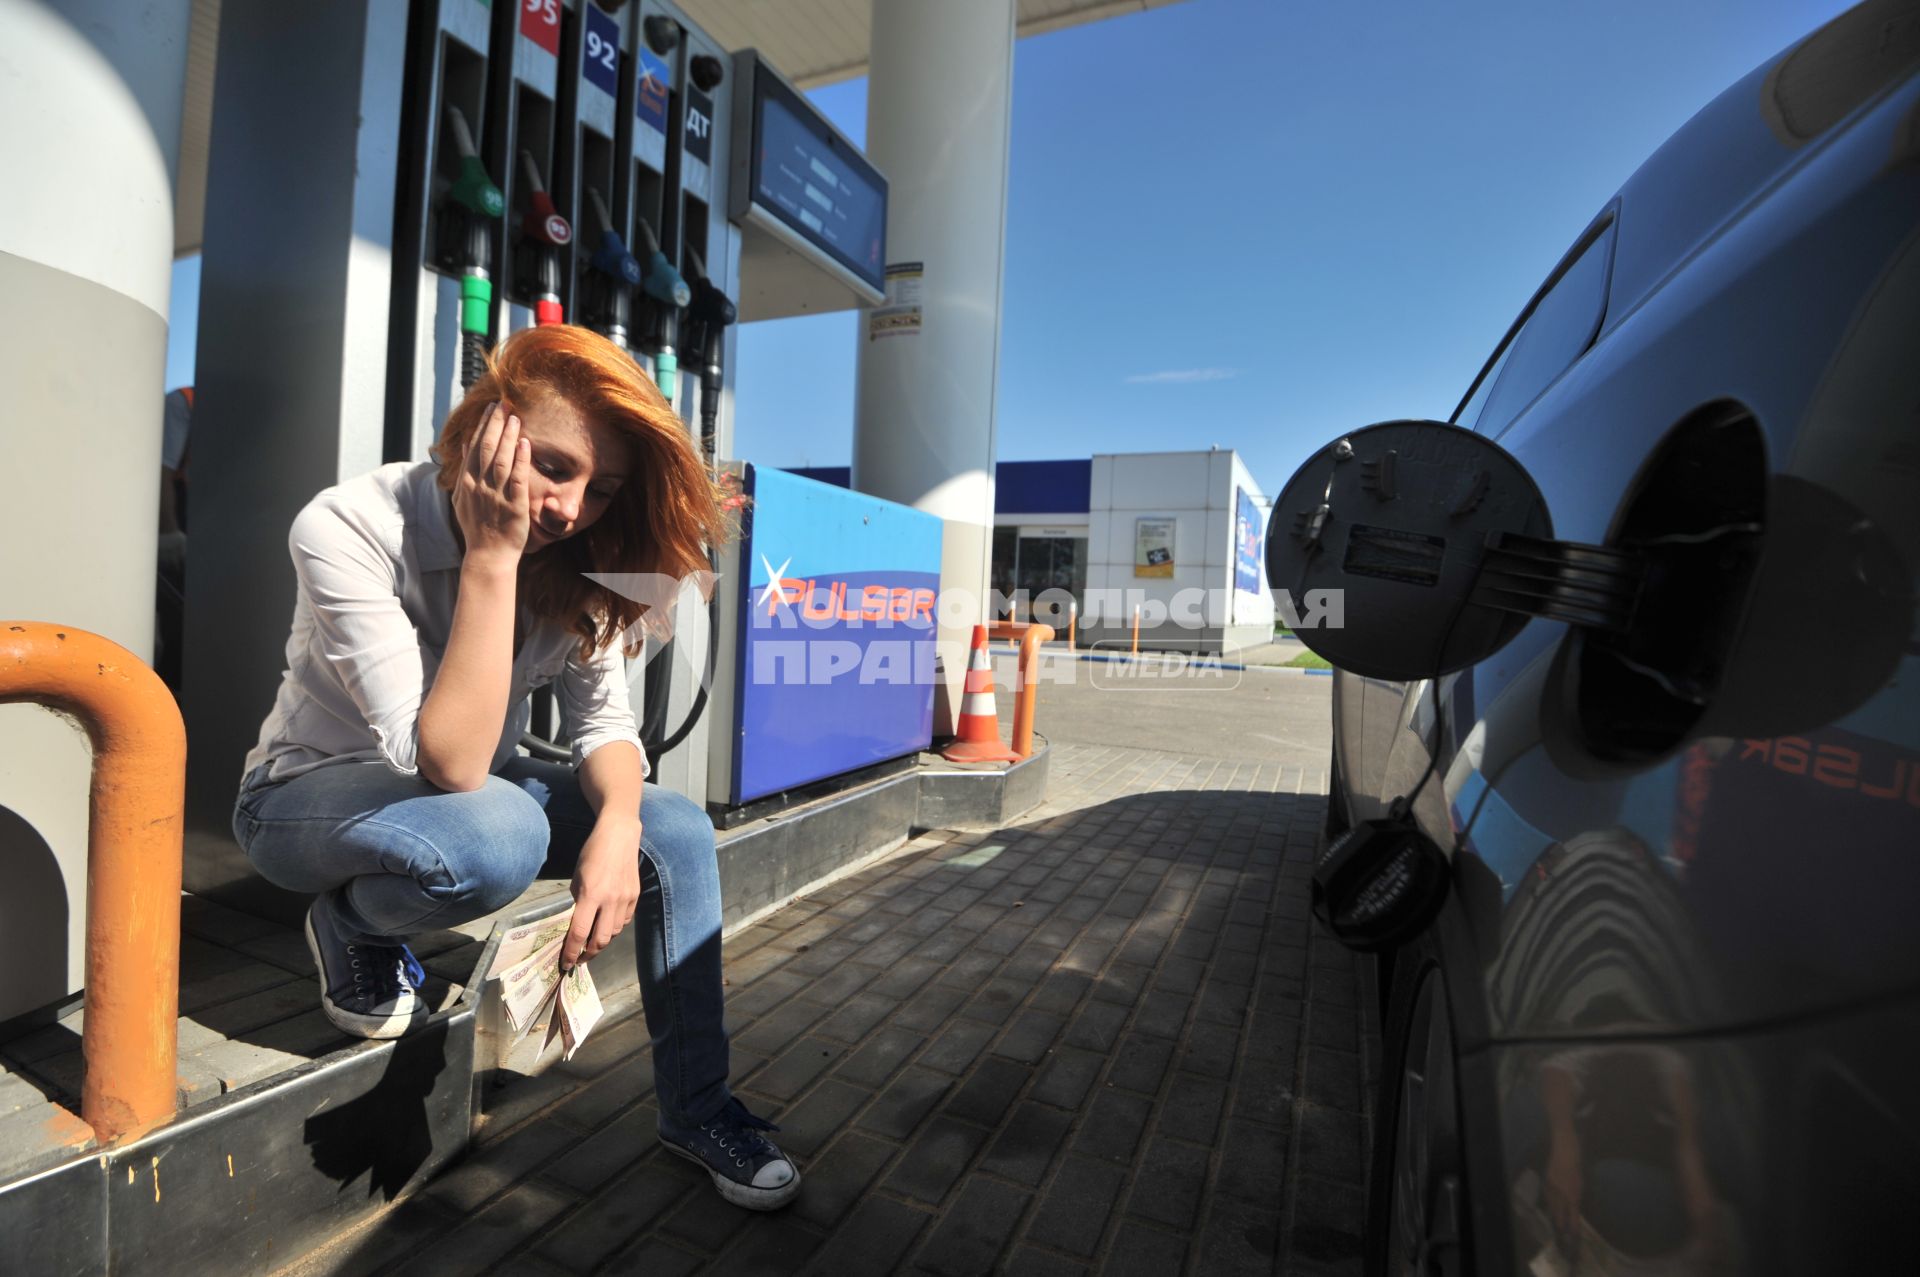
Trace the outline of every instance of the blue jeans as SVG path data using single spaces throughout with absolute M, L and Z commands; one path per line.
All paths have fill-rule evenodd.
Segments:
M 322 895 L 348 938 L 389 943 L 472 920 L 510 904 L 539 876 L 570 877 L 595 818 L 571 767 L 522 757 L 509 760 L 475 792 L 451 793 L 373 762 L 339 763 L 273 783 L 264 765 L 244 777 L 234 813 L 234 836 L 266 880 L 297 893 Z M 651 1038 L 657 1096 L 663 1115 L 682 1127 L 697 1127 L 717 1114 L 730 1098 L 721 966 L 721 901 L 713 825 L 695 802 L 649 782 L 642 792 L 640 861 L 642 892 L 633 926 L 645 1015 Z

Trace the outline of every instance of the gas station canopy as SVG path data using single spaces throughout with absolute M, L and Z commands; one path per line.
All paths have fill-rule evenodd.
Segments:
M 888 0 L 678 0 L 679 8 L 728 49 L 755 48 L 799 88 L 808 89 L 864 75 L 868 68 L 872 6 Z M 194 0 L 187 70 L 176 203 L 175 256 L 200 251 L 221 0 Z M 1022 37 L 1174 4 L 1180 0 L 1017 0 L 1017 34 Z

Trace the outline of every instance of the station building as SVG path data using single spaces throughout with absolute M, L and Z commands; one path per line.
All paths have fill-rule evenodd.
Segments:
M 1203 451 L 1103 454 L 1087 459 L 1004 461 L 996 463 L 990 588 L 1005 601 L 998 614 L 1004 619 L 1038 619 L 1066 633 L 1070 599 L 1081 646 L 1132 645 L 1135 608 L 1140 610 L 1140 645 L 1157 651 L 1228 652 L 1270 640 L 1275 619 L 1274 601 L 1265 581 L 1262 553 L 1270 504 L 1235 451 L 1217 448 Z M 850 467 L 808 467 L 791 472 L 843 488 L 850 483 Z

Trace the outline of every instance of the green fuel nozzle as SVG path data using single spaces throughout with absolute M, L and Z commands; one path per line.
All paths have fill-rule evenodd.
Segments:
M 458 107 L 449 105 L 445 112 L 447 121 L 459 159 L 458 172 L 446 195 L 476 215 L 488 218 L 499 218 L 505 213 L 505 198 L 499 187 L 491 180 L 479 156 L 464 114 Z
M 490 179 L 481 160 L 476 155 L 461 158 L 459 174 L 448 191 L 448 197 L 480 216 L 496 219 L 504 214 L 505 202 L 502 192 Z
M 485 373 L 493 296 L 490 272 L 492 252 L 491 223 L 504 216 L 505 198 L 483 168 L 465 115 L 456 106 L 448 105 L 444 115 L 459 162 L 458 175 L 443 197 L 441 220 L 444 252 L 459 244 L 461 351 L 460 360 L 462 384 L 469 387 Z

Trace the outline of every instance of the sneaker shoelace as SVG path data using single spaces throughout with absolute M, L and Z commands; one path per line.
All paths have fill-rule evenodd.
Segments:
M 737 1098 L 730 1098 L 727 1107 L 702 1129 L 735 1164 L 744 1167 L 758 1156 L 776 1151 L 774 1146 L 758 1132 L 777 1132 L 780 1127 L 749 1112 Z
M 425 977 L 424 968 L 406 945 L 391 946 L 351 945 L 346 946 L 353 968 L 356 993 L 365 998 L 370 992 L 378 1002 L 392 1001 L 404 994 L 414 993 Z

